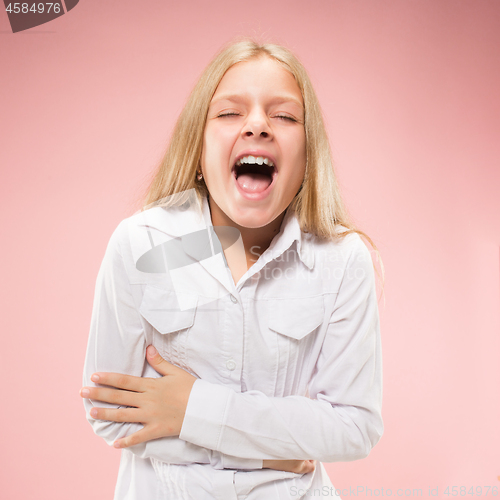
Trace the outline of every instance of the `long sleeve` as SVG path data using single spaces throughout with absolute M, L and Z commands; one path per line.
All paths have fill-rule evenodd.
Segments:
M 383 434 L 383 424 L 381 414 L 382 386 L 381 344 L 374 272 L 369 252 L 362 240 L 358 237 L 348 258 L 318 360 L 309 384 L 309 396 L 270 397 L 256 390 L 239 393 L 226 387 L 198 379 L 193 386 L 180 435 L 181 439 L 206 448 L 253 459 L 316 459 L 323 462 L 348 461 L 366 457 Z
M 146 342 L 140 316 L 134 303 L 120 247 L 120 241 L 126 238 L 126 223 L 122 221 L 111 237 L 97 277 L 89 338 L 83 374 L 83 385 L 88 386 L 96 386 L 89 378 L 95 372 L 115 372 L 138 376 L 159 376 L 149 365 L 146 360 Z M 127 448 L 141 458 L 153 458 L 165 462 L 177 464 L 203 463 L 210 464 L 216 469 L 229 468 L 253 469 L 262 467 L 262 460 L 241 459 L 237 456 L 231 456 L 190 443 L 176 437 L 165 437 Z M 98 401 L 83 399 L 88 421 L 96 434 L 101 437 L 111 446 L 115 440 L 140 430 L 143 426 L 137 423 L 120 423 L 93 419 L 89 412 L 93 406 L 117 408 L 118 406 Z

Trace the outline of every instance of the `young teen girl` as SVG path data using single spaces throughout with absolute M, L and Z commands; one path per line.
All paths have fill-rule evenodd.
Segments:
M 98 277 L 82 389 L 88 419 L 99 436 L 123 451 L 115 499 L 151 500 L 274 499 L 306 498 L 316 492 L 338 498 L 321 462 L 347 461 L 365 458 L 384 432 L 381 414 L 382 377 L 379 323 L 373 265 L 367 248 L 348 219 L 339 194 L 318 101 L 302 64 L 284 47 L 245 40 L 227 46 L 206 68 L 181 114 L 165 156 L 148 191 L 144 209 L 121 222 L 112 235 Z

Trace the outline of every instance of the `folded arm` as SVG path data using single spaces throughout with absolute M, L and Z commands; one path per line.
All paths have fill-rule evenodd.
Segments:
M 301 396 L 269 397 L 256 389 L 240 394 L 230 388 L 199 379 L 195 381 L 191 391 L 180 435 L 181 440 L 230 455 L 238 453 L 242 457 L 256 459 L 315 459 L 325 462 L 348 461 L 365 458 L 384 432 L 381 415 L 382 383 L 381 350 L 377 301 L 373 267 L 369 252 L 360 238 L 349 257 L 317 365 L 309 385 L 310 398 Z M 203 433 L 198 432 L 203 426 Z

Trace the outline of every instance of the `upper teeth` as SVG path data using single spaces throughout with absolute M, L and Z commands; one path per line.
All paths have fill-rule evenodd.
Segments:
M 260 165 L 265 164 L 269 166 L 274 167 L 274 165 L 272 161 L 262 156 L 255 157 L 251 155 L 240 158 L 236 163 L 236 165 L 241 165 L 242 163 L 249 164 L 258 164 Z

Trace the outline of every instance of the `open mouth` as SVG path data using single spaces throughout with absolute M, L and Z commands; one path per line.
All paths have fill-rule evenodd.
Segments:
M 271 185 L 276 174 L 277 170 L 272 161 L 262 156 L 256 157 L 250 155 L 239 159 L 233 167 L 233 173 L 237 183 L 243 191 L 250 194 L 263 192 Z

